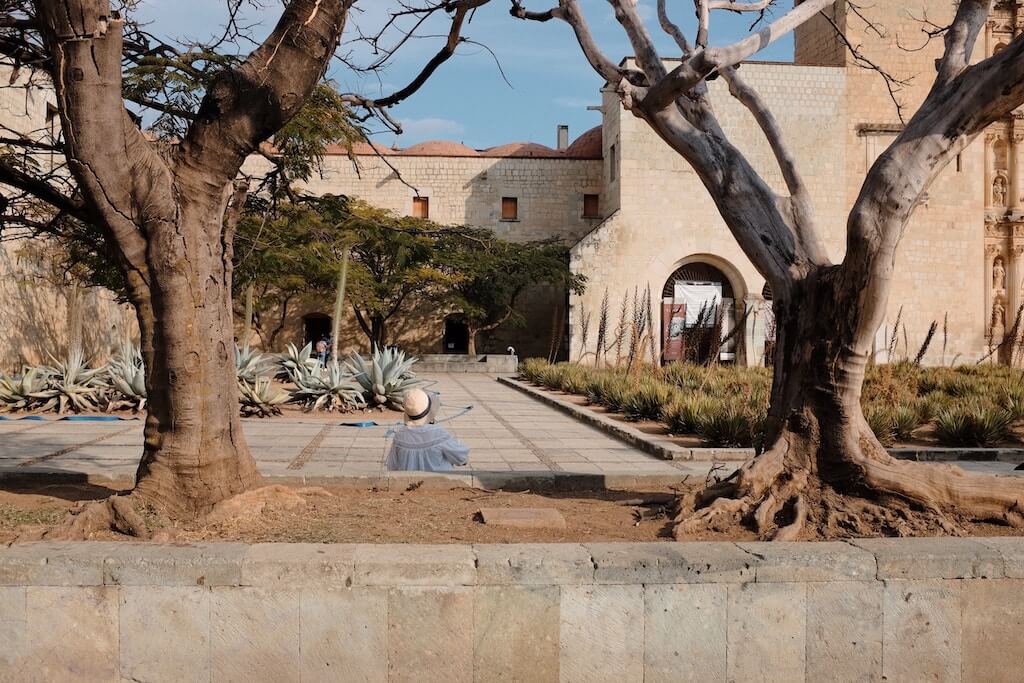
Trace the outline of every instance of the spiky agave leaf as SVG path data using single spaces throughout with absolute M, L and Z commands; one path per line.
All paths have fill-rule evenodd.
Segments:
M 81 349 L 77 347 L 71 349 L 66 359 L 60 360 L 51 357 L 54 361 L 54 365 L 45 369 L 46 381 L 43 390 L 32 395 L 43 401 L 42 410 L 56 409 L 60 414 L 70 410 L 77 412 L 86 412 L 96 410 L 104 397 L 104 393 L 109 387 L 105 380 L 107 373 L 106 368 L 89 368 Z
M 25 368 L 20 376 L 14 377 L 8 377 L 0 375 L 0 410 L 7 411 L 29 410 L 39 402 L 37 394 L 45 389 L 45 373 L 39 368 Z
M 276 375 L 278 379 L 286 379 L 294 382 L 296 377 L 302 374 L 308 374 L 319 369 L 319 361 L 313 354 L 312 342 L 307 344 L 299 350 L 294 344 L 288 343 L 286 352 L 279 355 L 277 360 L 278 368 Z
M 356 353 L 349 356 L 344 363 L 346 367 L 361 387 L 366 402 L 379 408 L 390 407 L 400 411 L 406 390 L 421 384 L 411 369 L 418 360 L 414 357 L 407 357 L 403 351 L 395 348 L 382 349 L 375 347 L 369 360 Z
M 310 372 L 299 375 L 295 379 L 296 390 L 293 394 L 296 400 L 301 401 L 307 410 L 347 410 L 366 406 L 361 385 L 356 381 L 347 367 L 336 362 L 331 362 L 323 372 Z
M 247 382 L 254 385 L 256 380 L 274 365 L 273 359 L 262 353 L 251 349 L 247 343 L 241 347 L 235 346 L 235 358 L 236 372 L 238 380 Z
M 257 377 L 254 384 L 239 380 L 238 385 L 242 416 L 268 417 L 281 414 L 280 406 L 293 398 L 290 393 L 273 387 L 271 380 L 265 377 Z
M 114 397 L 108 402 L 108 411 L 120 408 L 128 408 L 134 411 L 144 410 L 147 399 L 147 391 L 145 383 L 145 368 L 140 349 L 132 344 L 124 344 L 118 355 L 111 359 L 107 368 L 108 377 Z

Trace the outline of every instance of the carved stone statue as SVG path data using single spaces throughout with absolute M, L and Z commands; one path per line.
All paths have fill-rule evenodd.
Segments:
M 993 330 L 1001 331 L 1005 329 L 1005 307 L 1001 301 L 998 299 L 993 302 L 992 315 L 992 326 Z
M 1003 259 L 1001 256 L 997 256 L 993 261 L 992 272 L 992 287 L 996 290 L 1005 290 L 1006 284 L 1006 272 L 1003 263 Z
M 1007 182 L 1003 176 L 997 176 L 993 182 L 992 193 L 993 201 L 993 205 L 997 207 L 1006 207 Z

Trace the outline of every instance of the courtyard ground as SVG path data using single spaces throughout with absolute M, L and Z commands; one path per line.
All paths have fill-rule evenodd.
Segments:
M 296 505 L 271 505 L 217 522 L 174 529 L 174 541 L 204 540 L 338 542 L 532 542 L 669 540 L 672 520 L 671 498 L 704 483 L 710 472 L 723 477 L 739 464 L 659 460 L 488 376 L 472 374 L 451 374 L 427 377 L 443 398 L 442 418 L 459 415 L 445 424 L 472 449 L 469 466 L 449 475 L 386 472 L 382 466 L 396 414 L 349 414 L 242 421 L 252 450 L 267 483 L 285 483 L 297 488 Z M 49 421 L 0 421 L 0 543 L 13 540 L 21 525 L 42 529 L 57 523 L 79 502 L 99 499 L 131 486 L 142 443 L 142 421 L 83 422 Z M 482 508 L 556 508 L 566 519 L 565 529 L 512 529 L 483 525 L 477 513 Z M 1013 475 L 1013 462 L 967 462 L 959 464 L 969 471 Z M 979 536 L 1015 533 L 1004 527 L 974 525 L 964 531 Z M 693 539 L 740 539 L 734 534 L 706 533 Z M 368 419 L 381 423 L 373 427 L 349 426 Z

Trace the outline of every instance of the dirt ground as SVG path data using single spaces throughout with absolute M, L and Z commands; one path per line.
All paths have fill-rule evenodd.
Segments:
M 168 530 L 172 542 L 218 541 L 336 543 L 413 543 L 644 542 L 671 540 L 674 498 L 690 490 L 685 486 L 651 487 L 640 490 L 569 492 L 494 492 L 468 488 L 440 489 L 412 486 L 406 491 L 376 491 L 337 487 L 293 488 L 277 487 L 285 492 L 272 495 L 266 505 L 248 505 L 219 521 L 188 524 Z M 22 535 L 32 535 L 62 522 L 78 503 L 101 499 L 129 486 L 127 482 L 120 485 L 67 484 L 14 486 L 9 483 L 0 485 L 0 544 L 9 544 Z M 566 521 L 566 529 L 526 529 L 489 526 L 481 522 L 478 511 L 482 508 L 552 508 L 561 512 Z M 757 540 L 751 531 L 735 526 L 727 529 L 695 533 L 682 540 L 707 540 L 726 541 Z M 967 536 L 995 536 L 1024 535 L 1024 530 L 993 524 L 964 523 L 962 529 Z M 97 535 L 94 540 L 131 540 L 111 533 Z M 823 540 L 814 536 L 804 540 Z
M 468 488 L 443 490 L 421 487 L 401 492 L 375 491 L 336 487 L 295 489 L 305 503 L 296 506 L 269 503 L 265 507 L 212 524 L 189 525 L 173 530 L 174 541 L 312 542 L 319 543 L 479 543 L 638 541 L 670 540 L 670 504 L 683 489 L 663 487 L 638 491 L 564 492 L 492 492 Z M 77 502 L 101 499 L 128 485 L 110 487 L 85 484 L 15 487 L 0 484 L 0 543 L 10 543 L 23 531 L 48 528 L 62 521 Z M 552 508 L 561 512 L 566 521 L 566 529 L 524 529 L 488 526 L 480 521 L 478 511 L 482 508 Z M 116 540 L 116 535 L 110 533 L 95 540 Z

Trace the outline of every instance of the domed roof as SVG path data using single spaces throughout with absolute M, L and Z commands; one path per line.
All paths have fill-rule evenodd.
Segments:
M 462 157 L 471 157 L 480 156 L 479 152 L 462 144 L 450 141 L 438 140 L 433 140 L 422 142 L 401 150 L 398 153 L 402 155 L 413 156 L 439 156 Z
M 365 156 L 388 155 L 395 153 L 389 147 L 376 143 L 358 142 L 352 144 L 352 153 L 357 156 Z M 346 147 L 342 145 L 328 145 L 324 152 L 329 155 L 348 155 Z
M 494 147 L 487 149 L 482 152 L 482 156 L 488 157 L 541 158 L 553 158 L 563 156 L 558 151 L 540 144 L 527 142 L 515 142 Z
M 591 159 L 598 159 L 602 158 L 603 152 L 603 129 L 600 124 L 580 135 L 565 151 L 565 155 L 569 157 Z

